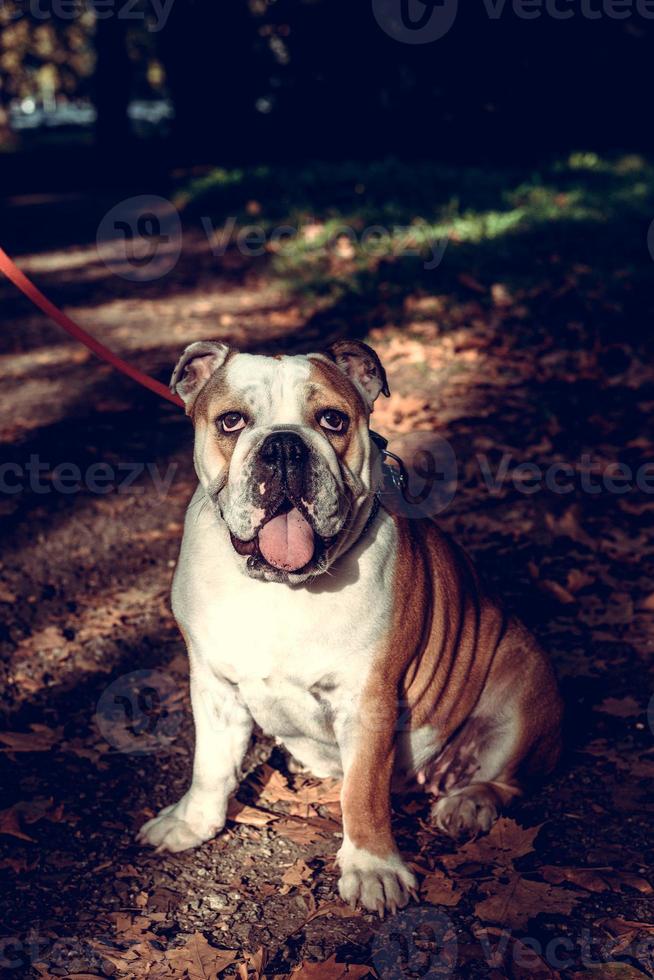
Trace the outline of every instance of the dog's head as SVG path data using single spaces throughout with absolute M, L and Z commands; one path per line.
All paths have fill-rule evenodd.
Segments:
M 369 417 L 378 394 L 389 394 L 385 372 L 374 350 L 359 341 L 340 341 L 321 353 L 292 356 L 267 356 L 238 353 L 218 342 L 196 342 L 187 347 L 174 370 L 170 388 L 181 396 L 195 427 L 195 467 L 204 489 L 228 527 L 234 549 L 243 559 L 244 570 L 253 578 L 296 584 L 325 571 L 356 539 L 363 527 L 378 483 L 380 455 L 370 437 Z

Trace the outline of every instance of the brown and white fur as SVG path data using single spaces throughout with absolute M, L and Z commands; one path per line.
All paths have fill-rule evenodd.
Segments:
M 400 519 L 381 507 L 370 523 L 381 475 L 381 454 L 369 435 L 369 418 L 375 398 L 387 388 L 384 370 L 371 348 L 357 342 L 341 342 L 320 355 L 267 357 L 235 353 L 217 342 L 191 344 L 179 361 L 172 380 L 195 424 L 195 463 L 200 483 L 188 510 L 172 596 L 174 612 L 188 647 L 196 741 L 192 783 L 183 798 L 141 827 L 140 839 L 162 850 L 179 851 L 199 845 L 221 831 L 255 722 L 318 777 L 342 777 L 343 843 L 338 855 L 342 899 L 381 913 L 405 906 L 417 883 L 398 852 L 391 829 L 390 792 L 421 784 L 434 796 L 433 818 L 438 828 L 456 837 L 488 830 L 502 808 L 519 794 L 525 778 L 550 771 L 559 751 L 560 701 L 550 664 L 529 632 L 486 594 L 468 558 L 429 520 Z M 268 565 L 257 547 L 258 536 L 285 486 L 316 534 L 316 557 L 304 568 L 288 572 Z M 279 474 L 262 450 L 272 432 L 303 452 Z M 325 409 L 347 418 L 345 432 L 325 428 Z M 242 414 L 243 427 L 235 432 L 223 432 L 225 413 L 230 421 Z

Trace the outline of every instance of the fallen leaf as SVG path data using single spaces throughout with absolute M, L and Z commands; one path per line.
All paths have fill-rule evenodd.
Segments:
M 539 580 L 539 588 L 551 595 L 560 603 L 564 605 L 574 604 L 576 600 L 573 594 L 560 584 L 552 580 Z
M 566 585 L 569 592 L 579 592 L 595 582 L 595 576 L 589 572 L 576 568 L 571 568 L 566 579 Z
M 0 812 L 0 834 L 11 836 L 30 842 L 35 842 L 36 839 L 26 834 L 21 828 L 18 806 L 17 804 Z
M 30 801 L 20 801 L 8 808 L 0 812 L 0 833 L 19 838 L 34 843 L 34 838 L 26 834 L 22 829 L 22 823 L 32 824 L 44 819 L 59 823 L 63 815 L 63 804 L 55 805 L 52 798 L 37 797 Z
M 304 885 L 312 879 L 315 871 L 302 859 L 298 859 L 282 876 L 282 882 L 281 895 L 286 894 L 294 888 Z
M 640 980 L 643 978 L 647 979 L 648 975 L 628 964 L 619 962 L 607 962 L 580 972 L 572 973 L 572 980 Z
M 357 980 L 364 977 L 375 976 L 375 972 L 371 967 L 363 965 L 340 963 L 336 963 L 336 953 L 326 961 L 315 963 L 304 962 L 294 969 L 290 975 L 297 980 Z
M 211 946 L 201 932 L 196 932 L 183 947 L 179 947 L 167 950 L 165 954 L 165 964 L 175 970 L 174 976 L 180 980 L 214 980 L 236 960 L 238 954 L 232 950 L 219 949 Z
M 136 916 L 121 912 L 113 913 L 108 917 L 114 921 L 116 936 L 121 941 L 130 940 L 142 941 L 144 939 L 156 941 L 158 937 L 150 931 L 151 919 L 145 916 Z
M 258 775 L 258 780 L 261 784 L 260 800 L 268 804 L 273 804 L 279 802 L 290 804 L 289 809 L 290 814 L 308 815 L 308 808 L 313 805 L 339 804 L 342 785 L 340 781 L 327 779 L 319 780 L 313 777 L 297 777 L 293 786 L 289 786 L 288 782 L 282 773 L 267 765 L 263 765 Z
M 361 910 L 357 908 L 353 909 L 350 905 L 346 904 L 343 901 L 338 900 L 325 903 L 317 908 L 307 919 L 304 924 L 305 925 L 314 920 L 323 916 L 332 915 L 338 918 L 347 918 L 358 917 L 362 914 Z
M 614 937 L 621 938 L 628 936 L 633 939 L 641 931 L 654 936 L 654 923 L 628 920 L 618 917 L 599 920 L 596 924 L 610 933 Z
M 227 818 L 234 822 L 258 828 L 261 828 L 278 819 L 276 815 L 265 811 L 258 808 L 246 805 L 235 799 L 232 799 L 229 805 Z
M 571 593 L 575 593 L 592 584 L 595 580 L 594 576 L 585 571 L 577 569 L 571 569 L 568 573 L 566 582 L 567 588 Z
M 628 696 L 621 698 L 617 698 L 611 697 L 607 698 L 599 705 L 594 708 L 594 710 L 622 718 L 636 717 L 644 713 L 642 706 L 632 696 Z
M 469 863 L 493 864 L 503 866 L 509 865 L 516 859 L 534 851 L 533 843 L 543 824 L 528 828 L 524 828 L 511 818 L 502 817 L 494 825 L 489 833 L 483 837 L 469 842 L 461 847 L 453 854 L 444 856 L 440 861 L 448 870 L 457 868 Z
M 424 876 L 420 889 L 420 895 L 432 904 L 452 907 L 457 906 L 466 891 L 439 869 L 435 869 Z
M 244 952 L 244 962 L 239 964 L 238 971 L 243 980 L 264 980 L 264 972 L 268 959 L 268 955 L 264 947 L 260 947 L 255 953 Z
M 560 973 L 552 969 L 545 960 L 541 958 L 529 944 L 517 938 L 512 938 L 511 945 L 512 958 L 511 969 L 512 980 L 558 980 Z
M 32 871 L 38 866 L 39 862 L 38 858 L 34 859 L 31 863 L 24 857 L 15 858 L 8 857 L 0 859 L 0 869 L 9 869 L 16 874 L 20 874 L 27 871 Z
M 544 866 L 538 871 L 547 882 L 557 885 L 565 882 L 573 884 L 592 892 L 621 891 L 625 886 L 633 889 L 643 894 L 653 894 L 654 890 L 645 879 L 637 875 L 608 868 L 583 868 Z
M 515 872 L 480 885 L 480 891 L 488 896 L 475 906 L 475 914 L 483 921 L 492 922 L 523 930 L 531 919 L 542 913 L 551 914 L 569 914 L 583 896 L 581 892 L 555 887 L 547 883 L 532 881 L 522 877 L 519 873 Z
M 0 732 L 0 742 L 3 746 L 0 751 L 11 752 L 39 752 L 48 751 L 61 739 L 62 729 L 53 730 L 44 725 L 38 724 L 31 724 L 32 732 Z
M 529 943 L 513 936 L 507 930 L 489 926 L 481 927 L 473 925 L 473 932 L 482 947 L 487 966 L 499 970 L 504 968 L 504 974 L 510 975 L 513 980 L 558 980 L 560 974 L 554 970 L 540 957 Z M 495 937 L 495 943 L 491 943 L 491 937 Z
M 545 521 L 551 532 L 556 536 L 569 538 L 577 543 L 585 545 L 592 550 L 596 550 L 596 543 L 590 535 L 585 531 L 581 525 L 579 517 L 580 508 L 576 505 L 571 505 L 559 518 L 549 513 L 545 515 Z
M 330 836 L 342 830 L 341 824 L 331 820 L 319 817 L 313 817 L 309 819 L 279 818 L 274 825 L 275 833 L 280 834 L 297 844 L 304 845 L 316 843 L 324 836 Z

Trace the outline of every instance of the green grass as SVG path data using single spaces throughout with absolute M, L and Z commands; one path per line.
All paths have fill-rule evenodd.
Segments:
M 654 217 L 654 168 L 643 158 L 632 156 L 609 160 L 587 151 L 551 163 L 539 170 L 452 168 L 427 163 L 406 165 L 394 159 L 370 163 L 317 163 L 296 168 L 265 166 L 231 170 L 217 169 L 179 189 L 175 203 L 190 216 L 207 216 L 217 228 L 229 217 L 236 218 L 237 230 L 256 225 L 266 234 L 266 254 L 274 272 L 295 294 L 328 297 L 335 301 L 349 294 L 368 293 L 382 279 L 398 289 L 447 290 L 461 272 L 495 278 L 526 289 L 552 260 L 600 267 L 611 273 L 621 263 L 650 273 L 651 262 L 647 247 L 647 227 Z M 283 224 L 295 232 L 275 243 L 275 231 Z M 442 262 L 425 267 L 444 248 Z

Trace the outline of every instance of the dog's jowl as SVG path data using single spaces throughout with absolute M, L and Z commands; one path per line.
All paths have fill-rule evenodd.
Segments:
M 217 342 L 194 343 L 184 351 L 171 380 L 195 426 L 195 464 L 200 483 L 189 508 L 173 588 L 173 609 L 188 646 L 196 743 L 192 780 L 187 794 L 142 827 L 139 838 L 163 850 L 178 851 L 202 844 L 221 830 L 255 723 L 282 742 L 292 756 L 318 777 L 342 777 L 343 844 L 339 854 L 341 897 L 380 912 L 405 905 L 417 883 L 397 850 L 391 831 L 390 794 L 422 786 L 433 796 L 433 821 L 439 829 L 457 837 L 488 830 L 502 808 L 520 793 L 528 778 L 551 770 L 559 752 L 560 703 L 550 664 L 529 632 L 485 593 L 470 561 L 430 520 L 399 519 L 383 507 L 381 453 L 368 428 L 374 400 L 388 390 L 384 370 L 375 353 L 363 343 L 342 341 L 321 354 L 268 357 L 238 353 Z

